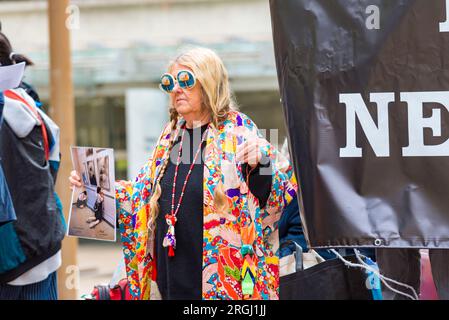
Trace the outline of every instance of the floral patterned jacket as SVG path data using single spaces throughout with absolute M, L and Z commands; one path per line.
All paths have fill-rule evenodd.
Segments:
M 242 174 L 241 165 L 235 162 L 236 147 L 245 141 L 256 137 L 263 138 L 256 126 L 245 114 L 235 111 L 230 111 L 227 119 L 216 129 L 208 130 L 204 158 L 204 171 L 203 190 L 204 194 L 203 217 L 202 299 L 279 299 L 279 240 L 277 223 L 284 207 L 293 199 L 297 191 L 297 184 L 292 168 L 287 160 L 278 153 L 268 141 L 261 148 L 262 153 L 271 159 L 272 182 L 270 195 L 264 209 L 259 207 L 258 199 L 252 195 Z M 153 183 L 157 178 L 165 158 L 169 156 L 168 151 L 171 130 L 168 124 L 161 135 L 151 158 L 141 169 L 135 181 L 117 181 L 116 188 L 117 211 L 130 292 L 134 299 L 149 299 L 153 297 L 156 286 L 156 264 L 154 253 L 155 237 L 154 228 L 148 228 L 150 205 Z M 214 192 L 219 183 L 223 184 L 230 208 L 227 213 L 217 213 L 214 204 Z M 175 135 L 179 132 L 179 123 Z

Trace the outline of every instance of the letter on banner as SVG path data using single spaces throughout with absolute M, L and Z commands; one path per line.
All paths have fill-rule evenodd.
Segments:
M 445 1 L 446 13 L 446 20 L 445 22 L 441 22 L 439 26 L 440 28 L 440 32 L 449 32 L 449 0 L 447 0 Z
M 340 148 L 340 157 L 362 157 L 362 149 L 356 146 L 356 116 L 357 116 L 363 130 L 377 157 L 389 157 L 389 133 L 388 110 L 389 103 L 394 101 L 394 93 L 370 93 L 370 101 L 377 104 L 378 125 L 376 125 L 370 114 L 361 94 L 340 94 L 340 103 L 346 104 L 346 133 L 347 143 L 345 148 Z
M 423 117 L 423 111 L 424 103 L 437 103 L 442 105 L 449 111 L 447 104 L 449 101 L 449 92 L 406 92 L 401 94 L 401 101 L 407 102 L 408 108 L 409 146 L 404 148 L 403 149 L 403 156 L 407 157 L 428 156 L 449 156 L 449 140 L 439 145 L 424 145 L 424 128 L 431 128 L 434 136 L 441 136 L 441 109 L 432 109 L 432 117 Z

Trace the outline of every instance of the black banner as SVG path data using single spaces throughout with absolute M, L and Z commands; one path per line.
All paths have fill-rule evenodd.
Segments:
M 312 247 L 375 246 L 449 248 L 449 22 L 446 17 L 449 10 L 449 0 L 270 0 L 275 51 L 279 82 L 293 160 L 302 191 L 304 210 L 302 217 Z

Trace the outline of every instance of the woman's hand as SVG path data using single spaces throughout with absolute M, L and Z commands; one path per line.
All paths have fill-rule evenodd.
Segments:
M 259 138 L 247 141 L 237 146 L 236 158 L 236 162 L 240 162 L 247 163 L 251 168 L 255 168 L 259 163 L 262 157 L 262 154 L 260 150 L 260 147 L 262 144 Z
M 73 170 L 69 178 L 70 184 L 70 188 L 73 190 L 74 187 L 78 187 L 79 188 L 83 186 L 81 179 L 79 175 L 76 170 Z

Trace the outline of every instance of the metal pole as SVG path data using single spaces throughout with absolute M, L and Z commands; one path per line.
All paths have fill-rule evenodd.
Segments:
M 57 192 L 60 197 L 64 207 L 64 214 L 68 223 L 69 206 L 71 202 L 71 191 L 68 185 L 68 179 L 72 166 L 70 152 L 70 146 L 75 145 L 75 120 L 71 57 L 70 38 L 70 31 L 66 26 L 66 22 L 67 18 L 66 9 L 70 4 L 70 0 L 48 0 L 48 10 L 50 45 L 50 113 L 55 122 L 61 127 L 61 142 L 60 140 L 62 158 L 56 188 Z M 59 298 L 65 300 L 78 298 L 78 294 L 77 290 L 79 274 L 77 267 L 77 251 L 78 243 L 76 238 L 66 238 L 63 242 L 62 256 L 63 260 L 62 266 L 58 272 L 58 284 Z

